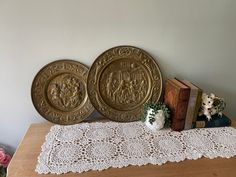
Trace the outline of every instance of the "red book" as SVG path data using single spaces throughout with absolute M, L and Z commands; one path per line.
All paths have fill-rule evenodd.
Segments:
M 164 100 L 165 103 L 169 108 L 171 112 L 171 117 L 170 115 L 171 121 L 171 129 L 175 131 L 180 131 L 184 129 L 185 122 L 188 105 L 188 103 L 190 95 L 190 88 L 185 85 L 176 79 L 168 79 L 166 83 L 166 86 Z

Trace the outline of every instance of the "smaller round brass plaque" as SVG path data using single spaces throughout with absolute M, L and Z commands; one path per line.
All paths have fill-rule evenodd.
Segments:
M 34 79 L 32 84 L 31 93 L 33 103 L 37 111 L 46 119 L 51 122 L 58 124 L 62 124 L 66 125 L 79 123 L 87 117 L 92 113 L 94 109 L 88 98 L 87 89 L 86 83 L 88 74 L 88 68 L 82 64 L 76 61 L 70 60 L 60 60 L 50 63 L 42 68 L 37 74 Z
M 143 113 L 143 107 L 146 102 L 157 102 L 161 96 L 162 88 L 162 76 L 159 67 L 153 58 L 145 51 L 136 47 L 130 46 L 119 46 L 110 49 L 101 54 L 94 62 L 90 69 L 87 82 L 88 90 L 88 94 L 92 104 L 98 111 L 106 117 L 115 121 L 126 122 L 139 120 Z

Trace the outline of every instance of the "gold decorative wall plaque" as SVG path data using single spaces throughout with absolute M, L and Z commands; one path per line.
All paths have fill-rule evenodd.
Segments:
M 79 123 L 87 117 L 92 113 L 94 109 L 88 97 L 86 84 L 88 73 L 88 68 L 82 64 L 76 61 L 68 60 L 59 60 L 54 62 L 50 63 L 42 68 L 37 74 L 34 79 L 32 84 L 31 93 L 33 103 L 37 111 L 46 119 L 51 122 L 58 124 L 62 124 L 66 125 Z
M 136 47 L 130 46 L 119 46 L 110 49 L 101 54 L 95 61 L 90 69 L 87 82 L 88 94 L 92 104 L 101 114 L 110 119 L 117 121 L 126 122 L 139 120 L 142 115 L 144 102 L 157 102 L 161 96 L 162 88 L 162 76 L 158 65 L 152 57 L 145 51 Z

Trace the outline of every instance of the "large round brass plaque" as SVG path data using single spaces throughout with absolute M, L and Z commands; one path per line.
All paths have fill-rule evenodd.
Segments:
M 145 51 L 136 47 L 130 46 L 119 46 L 110 49 L 101 54 L 95 61 L 90 69 L 87 82 L 88 94 L 93 105 L 101 114 L 110 119 L 117 121 L 126 122 L 139 120 L 142 115 L 144 102 L 157 102 L 161 96 L 162 88 L 162 76 L 159 67 L 153 58 Z
M 86 84 L 88 73 L 88 68 L 82 64 L 76 61 L 68 60 L 60 60 L 50 63 L 41 69 L 35 77 L 32 84 L 31 93 L 33 103 L 37 111 L 46 119 L 51 122 L 59 124 L 64 124 L 66 125 L 79 123 L 87 117 L 92 113 L 94 109 L 90 102 L 87 92 L 87 88 Z

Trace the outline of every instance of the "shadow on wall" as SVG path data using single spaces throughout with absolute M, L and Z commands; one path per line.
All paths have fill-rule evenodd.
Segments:
M 91 112 L 93 113 L 89 115 L 85 120 L 86 121 L 91 121 L 104 119 L 105 117 L 99 113 L 99 112 L 95 110 L 96 111 Z

